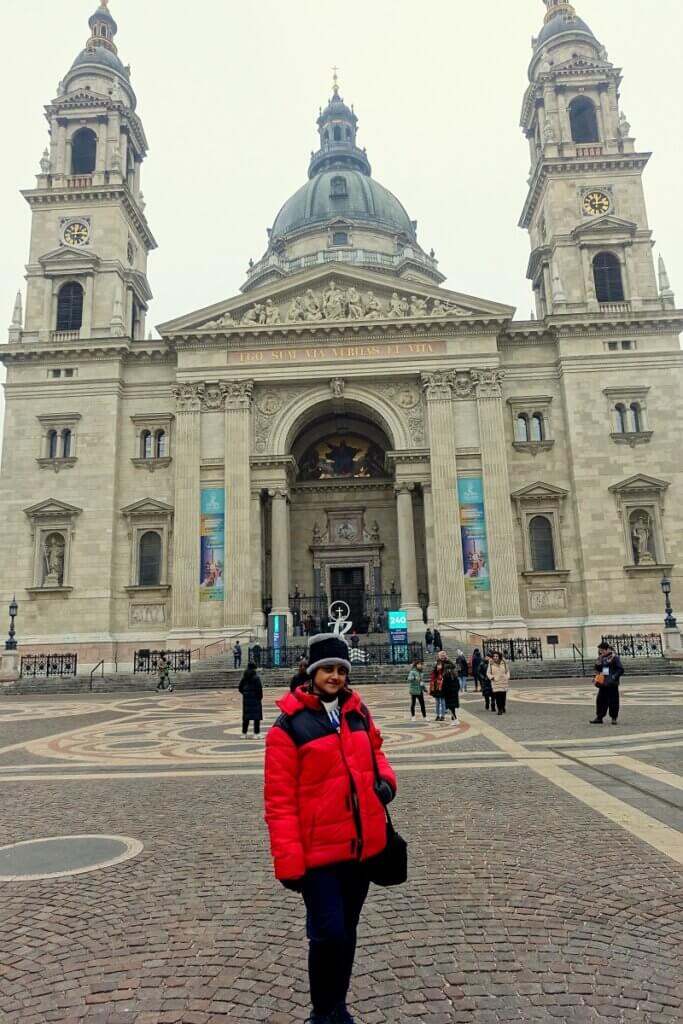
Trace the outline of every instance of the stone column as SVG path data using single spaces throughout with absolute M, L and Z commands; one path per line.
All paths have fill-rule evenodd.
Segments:
M 426 393 L 431 455 L 432 507 L 435 551 L 439 554 L 436 560 L 437 591 L 439 600 L 439 622 L 457 622 L 467 619 L 467 607 L 463 566 L 457 479 L 456 448 L 456 429 L 453 402 L 454 375 L 439 371 L 422 375 L 422 381 Z
M 427 614 L 429 624 L 437 623 L 439 615 L 439 607 L 438 584 L 433 505 L 432 492 L 432 483 L 422 483 L 423 495 L 426 547 L 427 570 L 429 597 L 429 602 Z
M 476 386 L 489 559 L 493 619 L 506 620 L 517 626 L 522 626 L 515 544 L 515 537 L 507 458 L 507 446 L 501 384 L 502 373 L 499 369 L 473 371 Z
M 397 509 L 399 562 L 401 593 L 401 606 L 408 614 L 409 628 L 418 629 L 422 623 L 422 613 L 419 605 L 415 543 L 413 500 L 412 495 L 416 485 L 412 483 L 398 483 L 395 488 Z
M 253 491 L 251 495 L 251 509 L 250 513 L 251 525 L 252 595 L 252 609 L 251 620 L 252 626 L 258 630 L 263 628 L 264 624 L 263 601 L 263 524 L 261 491 Z
M 289 615 L 290 561 L 290 532 L 289 493 L 286 487 L 275 489 L 269 492 L 272 499 L 272 585 L 273 613 Z
M 251 624 L 252 604 L 252 570 L 250 513 L 251 509 L 250 478 L 251 403 L 254 385 L 253 380 L 224 382 L 220 383 L 225 405 L 225 569 L 224 624 L 229 627 L 247 628 Z
M 173 629 L 195 629 L 199 627 L 200 539 L 200 432 L 201 406 L 205 385 L 188 383 L 174 386 L 173 393 L 176 400 L 175 459 L 175 496 L 173 574 Z

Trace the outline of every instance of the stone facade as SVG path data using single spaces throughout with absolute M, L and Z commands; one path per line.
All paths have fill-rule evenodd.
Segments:
M 521 224 L 530 231 L 538 320 L 517 321 L 510 307 L 445 289 L 434 257 L 423 252 L 399 201 L 372 181 L 366 154 L 355 147 L 355 117 L 336 91 L 320 120 L 321 148 L 312 158 L 308 205 L 290 200 L 239 296 L 160 326 L 160 340 L 145 340 L 146 257 L 155 243 L 144 215 L 139 169 L 147 148 L 127 73 L 116 57 L 111 16 L 104 5 L 92 18 L 93 37 L 48 109 L 53 139 L 35 188 L 25 194 L 34 215 L 25 318 L 18 302 L 2 357 L 9 373 L 0 498 L 4 527 L 0 541 L 0 601 L 18 597 L 20 638 L 25 649 L 79 650 L 82 663 L 129 662 L 136 647 L 208 645 L 220 638 L 264 636 L 265 612 L 286 613 L 294 630 L 311 618 L 318 627 L 327 600 L 348 596 L 364 629 L 385 629 L 387 608 L 401 604 L 417 637 L 427 621 L 462 643 L 492 636 L 558 635 L 561 649 L 590 645 L 603 633 L 659 630 L 662 618 L 659 579 L 683 563 L 683 471 L 671 423 L 683 417 L 681 326 L 663 264 L 655 274 L 641 178 L 648 154 L 639 154 L 617 103 L 618 71 L 570 5 L 548 1 L 548 18 L 534 51 L 522 122 L 532 150 L 532 176 Z M 92 170 L 82 173 L 76 135 L 86 125 L 95 135 Z M 81 315 L 61 295 L 71 282 L 80 286 Z M 345 208 L 346 188 L 366 197 L 368 210 Z

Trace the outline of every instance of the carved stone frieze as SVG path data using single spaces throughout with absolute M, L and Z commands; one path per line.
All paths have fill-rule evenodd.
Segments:
M 257 455 L 265 455 L 269 450 L 269 440 L 274 424 L 274 419 L 284 406 L 300 394 L 300 390 L 280 388 L 258 388 L 255 393 L 253 406 L 254 410 L 254 450 Z
M 424 392 L 428 401 L 449 401 L 452 397 L 452 373 L 445 371 L 433 371 L 435 372 L 423 373 L 421 378 Z
M 224 386 L 222 382 L 215 382 L 206 384 L 202 398 L 202 406 L 205 411 L 217 411 L 223 409 L 224 397 Z
M 254 380 L 238 380 L 234 381 L 221 382 L 221 387 L 223 392 L 226 410 L 249 410 L 251 407 L 254 388 Z
M 345 380 L 342 378 L 332 378 L 329 382 L 330 390 L 331 394 L 334 399 L 341 399 L 344 397 L 345 387 Z
M 497 369 L 488 369 L 484 370 L 475 370 L 471 372 L 476 385 L 476 393 L 478 399 L 496 399 L 502 397 L 502 380 L 504 376 L 504 371 Z

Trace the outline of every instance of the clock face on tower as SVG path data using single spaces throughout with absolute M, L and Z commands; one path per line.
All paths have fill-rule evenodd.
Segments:
M 610 197 L 603 192 L 595 190 L 589 193 L 584 197 L 583 204 L 583 209 L 585 213 L 591 216 L 595 216 L 604 215 L 608 213 L 611 207 Z
M 73 246 L 82 246 L 88 243 L 90 235 L 90 229 L 88 225 L 82 221 L 72 221 L 64 228 L 63 235 L 64 242 L 68 245 Z

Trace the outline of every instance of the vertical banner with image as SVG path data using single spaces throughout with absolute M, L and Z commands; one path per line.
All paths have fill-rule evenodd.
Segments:
M 201 530 L 200 601 L 224 602 L 224 555 L 225 533 L 225 494 L 223 488 L 201 488 Z
M 481 476 L 462 477 L 458 481 L 458 492 L 460 511 L 461 538 L 466 589 L 473 591 L 490 591 L 489 562 L 484 501 L 483 480 Z

